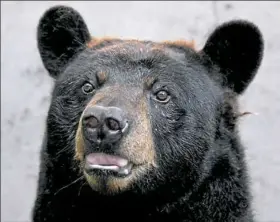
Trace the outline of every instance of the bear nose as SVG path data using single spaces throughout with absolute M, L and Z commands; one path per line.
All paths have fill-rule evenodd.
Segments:
M 128 122 L 122 109 L 115 107 L 93 106 L 87 108 L 84 113 L 83 120 L 83 128 L 86 139 L 92 142 L 96 143 L 100 143 L 102 142 L 106 144 L 116 142 L 121 139 L 121 138 L 126 131 L 128 127 Z

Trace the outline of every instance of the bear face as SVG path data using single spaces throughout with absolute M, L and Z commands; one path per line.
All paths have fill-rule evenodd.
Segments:
M 247 21 L 233 21 L 222 24 L 214 30 L 201 50 L 195 49 L 191 43 L 179 41 L 158 42 L 111 38 L 98 39 L 91 36 L 81 15 L 73 9 L 65 6 L 58 6 L 50 9 L 42 16 L 38 28 L 38 47 L 44 66 L 55 81 L 47 122 L 46 140 L 47 148 L 42 151 L 47 153 L 48 158 L 42 158 L 42 170 L 54 167 L 52 177 L 58 177 L 49 183 L 57 184 L 71 174 L 75 178 L 83 178 L 93 191 L 106 196 L 130 193 L 147 195 L 154 192 L 163 192 L 167 195 L 183 194 L 193 189 L 202 189 L 199 184 L 210 183 L 209 176 L 224 180 L 226 184 L 236 183 L 245 189 L 241 193 L 247 193 L 246 168 L 243 162 L 243 152 L 238 140 L 238 134 L 235 127 L 239 116 L 237 97 L 244 92 L 253 79 L 261 63 L 263 54 L 263 40 L 259 29 L 253 24 Z M 240 194 L 243 197 L 230 197 L 229 201 L 235 200 L 247 204 L 248 198 Z M 67 182 L 61 182 L 60 187 Z M 44 187 L 50 192 L 50 187 Z M 214 197 L 210 195 L 209 200 Z
M 56 80 L 48 121 L 52 129 L 51 135 L 59 135 L 59 139 L 55 139 L 64 147 L 69 147 L 67 154 L 78 160 L 80 168 L 92 188 L 101 192 L 114 193 L 140 186 L 143 193 L 155 188 L 167 180 L 177 180 L 183 176 L 179 172 L 191 178 L 200 174 L 201 165 L 205 155 L 214 144 L 219 124 L 224 114 L 221 109 L 225 104 L 225 92 L 230 89 L 237 94 L 241 93 L 251 81 L 260 62 L 262 51 L 262 39 L 258 30 L 252 23 L 237 21 L 225 24 L 217 29 L 209 38 L 203 50 L 199 52 L 190 47 L 174 42 L 157 43 L 150 41 L 111 39 L 98 40 L 91 38 L 86 25 L 80 15 L 72 9 L 65 7 L 55 7 L 46 12 L 40 22 L 38 34 L 39 48 L 45 67 Z
M 117 43 L 102 47 L 100 49 L 90 48 L 84 51 L 72 61 L 58 79 L 56 83 L 54 98 L 56 98 L 52 104 L 53 116 L 59 117 L 57 122 L 52 123 L 65 132 L 65 138 L 69 132 L 77 132 L 75 137 L 67 139 L 71 144 L 75 139 L 75 156 L 81 163 L 82 170 L 86 164 L 86 156 L 95 158 L 92 153 L 98 153 L 98 158 L 105 158 L 101 153 L 121 157 L 120 161 L 128 161 L 128 176 L 109 174 L 110 170 L 100 171 L 99 169 L 92 171 L 90 176 L 85 170 L 85 175 L 92 186 L 99 191 L 104 189 L 114 192 L 129 188 L 134 185 L 142 187 L 149 187 L 148 181 L 152 180 L 157 185 L 164 178 L 168 178 L 173 171 L 184 170 L 187 174 L 186 165 L 199 164 L 200 160 L 195 157 L 204 157 L 198 153 L 207 151 L 215 132 L 216 126 L 216 113 L 222 101 L 221 91 L 215 83 L 208 77 L 206 68 L 200 63 L 200 59 L 193 50 L 177 50 L 163 44 L 124 40 Z M 110 136 L 106 129 L 109 123 L 103 123 L 98 116 L 96 121 L 106 125 L 100 127 L 100 144 L 97 145 L 98 136 L 88 130 L 84 122 L 86 113 L 92 109 L 105 115 L 106 110 L 118 108 L 124 115 L 128 125 L 128 130 L 124 135 L 120 129 L 118 136 L 112 136 L 108 142 Z M 61 122 L 62 117 L 65 121 L 66 125 Z M 187 133 L 189 138 L 184 138 Z M 91 90 L 86 92 L 87 87 Z M 89 119 L 89 124 L 93 121 Z

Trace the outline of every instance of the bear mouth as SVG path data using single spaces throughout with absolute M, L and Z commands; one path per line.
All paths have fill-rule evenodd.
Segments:
M 85 161 L 85 169 L 88 174 L 94 174 L 111 175 L 123 177 L 129 176 L 132 172 L 133 164 L 126 159 L 115 155 L 111 155 L 103 153 L 91 153 L 86 156 Z

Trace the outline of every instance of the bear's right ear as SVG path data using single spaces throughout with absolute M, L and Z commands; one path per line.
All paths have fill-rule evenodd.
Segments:
M 45 67 L 53 78 L 57 78 L 58 75 L 69 61 L 75 55 L 86 47 L 86 43 L 90 41 L 91 37 L 89 31 L 85 22 L 80 14 L 71 7 L 63 6 L 54 6 L 47 10 L 40 19 L 38 26 L 37 33 L 37 42 L 40 55 L 43 63 Z

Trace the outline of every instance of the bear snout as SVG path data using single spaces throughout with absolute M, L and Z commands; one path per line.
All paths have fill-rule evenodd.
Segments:
M 129 123 L 124 111 L 120 108 L 116 107 L 108 107 L 97 105 L 87 107 L 82 118 L 82 127 L 84 136 L 86 141 L 91 145 L 99 146 L 100 145 L 110 145 L 119 141 L 128 130 Z

